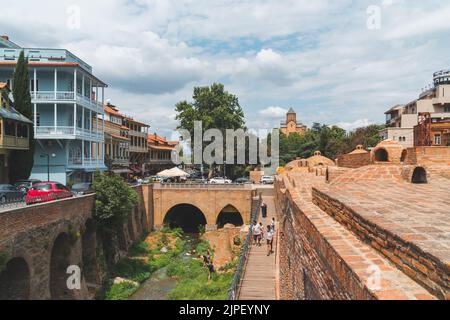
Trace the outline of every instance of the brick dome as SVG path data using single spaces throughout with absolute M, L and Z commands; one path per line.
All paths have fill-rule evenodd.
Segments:
M 401 144 L 396 141 L 392 140 L 384 140 L 377 145 L 371 152 L 371 158 L 373 162 L 378 163 L 401 163 L 402 154 L 405 149 Z

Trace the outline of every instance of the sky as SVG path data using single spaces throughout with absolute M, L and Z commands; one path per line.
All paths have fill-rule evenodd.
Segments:
M 82 0 L 36 1 L 14 0 L 0 10 L 0 33 L 7 35 L 15 42 L 24 47 L 50 47 L 67 49 L 91 65 L 95 74 L 109 85 L 106 94 L 107 99 L 124 113 L 151 124 L 151 130 L 169 138 L 177 124 L 174 104 L 182 100 L 192 101 L 193 87 L 210 85 L 215 82 L 223 83 L 227 91 L 237 95 L 246 117 L 247 127 L 257 130 L 277 127 L 290 107 L 296 109 L 298 120 L 309 126 L 315 122 L 331 125 L 336 124 L 348 130 L 374 123 L 384 123 L 384 112 L 392 106 L 414 100 L 427 85 L 431 84 L 433 72 L 450 67 L 450 1 L 382 0 L 314 0 Z

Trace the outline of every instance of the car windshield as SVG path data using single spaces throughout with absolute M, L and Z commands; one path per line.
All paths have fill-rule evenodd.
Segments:
M 44 184 L 42 185 L 38 185 L 33 187 L 34 190 L 43 191 L 47 191 L 52 189 L 52 185 L 50 184 Z

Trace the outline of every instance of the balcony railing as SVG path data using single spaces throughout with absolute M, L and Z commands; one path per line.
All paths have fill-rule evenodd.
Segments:
M 89 167 L 103 167 L 104 165 L 104 161 L 101 159 L 87 158 L 85 157 L 83 162 L 82 157 L 72 157 L 68 159 L 68 165 L 71 166 L 75 166 L 80 167 L 78 166 Z
M 83 94 L 77 93 L 75 96 L 75 92 L 71 91 L 63 92 L 65 91 L 36 91 L 38 92 L 31 91 L 30 94 L 33 101 L 40 102 L 45 102 L 49 101 L 54 102 L 52 101 L 76 102 L 86 107 L 95 109 L 99 108 L 103 113 L 102 102 L 90 99 L 91 98 L 81 95 Z
M 7 136 L 5 135 L 0 141 L 0 145 L 4 148 L 24 149 L 28 149 L 29 147 L 29 138 L 18 137 L 12 136 Z
M 77 128 L 76 129 L 72 126 L 56 126 L 58 127 L 50 126 L 41 126 L 35 127 L 36 133 L 36 138 L 42 138 L 45 136 L 51 138 L 52 136 L 56 137 L 69 136 L 80 137 L 89 139 L 102 140 L 104 139 L 104 135 L 102 131 L 91 131 L 87 129 Z

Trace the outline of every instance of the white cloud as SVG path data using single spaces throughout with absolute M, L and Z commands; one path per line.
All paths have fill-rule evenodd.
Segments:
M 95 74 L 110 85 L 106 93 L 121 109 L 152 124 L 152 130 L 169 131 L 177 125 L 174 116 L 175 103 L 184 99 L 191 100 L 193 86 L 206 85 L 219 81 L 226 85 L 226 89 L 238 96 L 246 114 L 249 126 L 269 128 L 276 125 L 285 113 L 280 106 L 293 106 L 299 113 L 300 121 L 309 124 L 314 122 L 341 123 L 348 128 L 383 121 L 385 110 L 395 104 L 408 102 L 416 97 L 422 87 L 429 83 L 433 72 L 450 66 L 449 46 L 447 33 L 450 28 L 450 3 L 437 0 L 424 1 L 384 0 L 379 2 L 382 6 L 382 30 L 371 31 L 366 28 L 366 8 L 374 3 L 368 0 L 356 1 L 262 0 L 257 2 L 250 0 L 121 0 L 95 1 L 85 0 L 37 1 L 16 0 L 14 5 L 4 6 L 0 12 L 0 30 L 17 42 L 26 46 L 67 48 L 93 66 Z M 74 3 L 81 8 L 81 29 L 67 30 L 67 7 Z
M 272 106 L 270 107 L 269 107 L 260 111 L 259 114 L 265 117 L 274 118 L 281 118 L 285 116 L 288 111 L 288 109 L 276 106 Z
M 371 125 L 373 123 L 367 119 L 359 119 L 352 122 L 340 122 L 336 124 L 337 126 L 346 130 L 349 131 L 359 128 Z

